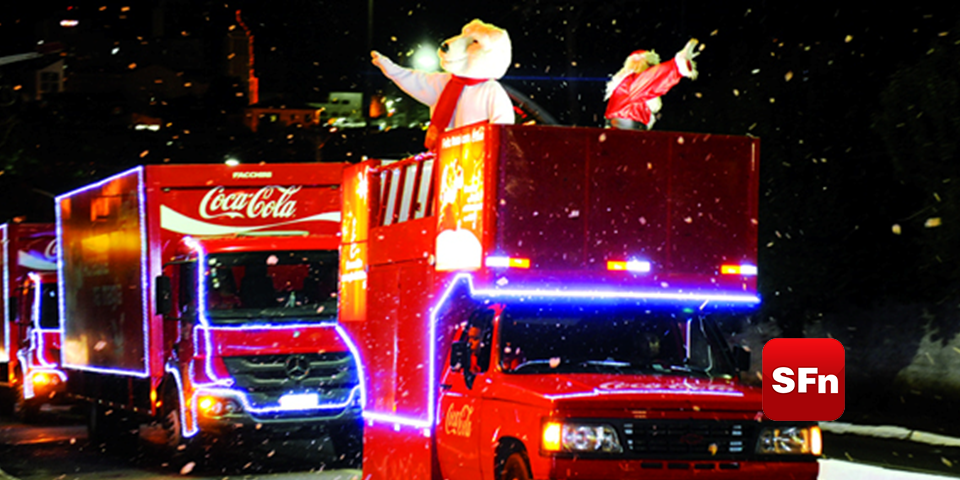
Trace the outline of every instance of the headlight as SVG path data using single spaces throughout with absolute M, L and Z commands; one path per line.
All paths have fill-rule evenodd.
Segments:
M 760 454 L 805 454 L 820 455 L 822 451 L 822 440 L 820 428 L 816 426 L 803 427 L 793 426 L 784 426 L 782 427 L 768 427 L 761 430 L 756 451 Z
M 588 452 L 619 453 L 623 452 L 616 430 L 612 426 L 603 424 L 564 423 L 554 422 L 546 422 L 543 427 L 543 450 L 550 452 L 566 451 L 571 452 Z
M 226 414 L 238 413 L 242 411 L 242 407 L 235 401 L 229 398 L 220 398 L 212 396 L 203 396 L 198 399 L 198 406 L 201 413 L 206 416 L 212 416 L 217 417 Z

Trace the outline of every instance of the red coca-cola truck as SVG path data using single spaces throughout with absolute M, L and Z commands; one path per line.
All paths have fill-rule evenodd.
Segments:
M 63 366 L 69 373 L 68 391 L 90 402 L 90 434 L 107 439 L 146 420 L 162 426 L 163 443 L 174 450 L 202 434 L 219 438 L 264 432 L 287 435 L 317 435 L 327 431 L 342 454 L 359 445 L 361 393 L 355 363 L 337 322 L 337 277 L 340 217 L 342 164 L 265 164 L 257 165 L 160 165 L 135 168 L 57 197 L 57 233 L 61 255 L 59 274 Z
M 749 366 L 749 352 L 728 344 L 718 324 L 757 309 L 757 223 L 759 140 L 737 136 L 556 127 L 477 125 L 446 132 L 438 152 L 390 164 L 370 160 L 348 168 L 345 173 L 340 319 L 356 347 L 364 391 L 364 479 L 420 478 L 424 479 L 775 478 L 816 479 L 822 438 L 814 422 L 773 422 L 762 415 L 760 389 L 742 384 L 738 374 Z
M 0 279 L 3 283 L 0 341 L 0 385 L 8 388 L 14 415 L 25 421 L 33 421 L 43 404 L 61 402 L 67 376 L 60 366 L 59 323 L 56 293 L 56 239 L 53 223 L 11 223 L 0 225 Z

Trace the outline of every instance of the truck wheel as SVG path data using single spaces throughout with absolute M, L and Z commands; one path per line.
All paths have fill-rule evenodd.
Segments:
M 40 408 L 41 404 L 37 398 L 29 399 L 24 399 L 23 382 L 18 382 L 14 395 L 13 413 L 17 419 L 24 423 L 34 423 L 38 420 L 40 413 Z
M 530 476 L 523 455 L 520 453 L 512 453 L 507 459 L 502 470 L 500 478 L 502 480 L 529 480 Z
M 116 436 L 117 430 L 116 419 L 113 415 L 116 413 L 95 402 L 90 402 L 88 410 L 87 423 L 88 438 L 92 441 L 97 442 L 105 442 L 112 441 Z
M 164 436 L 163 439 L 163 448 L 167 456 L 171 457 L 180 451 L 184 449 L 185 442 L 182 432 L 182 419 L 180 409 L 178 395 L 169 393 L 165 396 L 161 410 L 161 425 Z
M 333 430 L 330 435 L 330 440 L 333 445 L 335 452 L 335 463 L 339 466 L 346 468 L 359 468 L 362 466 L 363 448 L 363 423 L 358 423 L 338 428 Z
M 137 445 L 136 439 L 139 435 L 139 423 L 127 412 L 118 407 L 117 408 L 103 405 L 91 401 L 88 408 L 87 423 L 88 439 L 92 442 L 109 445 L 123 450 Z

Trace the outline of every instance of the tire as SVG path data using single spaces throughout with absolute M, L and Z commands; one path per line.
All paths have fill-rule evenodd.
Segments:
M 362 466 L 363 454 L 363 424 L 359 422 L 338 428 L 332 431 L 330 435 L 330 440 L 333 445 L 335 453 L 335 463 L 339 466 L 345 468 L 359 468 Z
M 116 437 L 117 429 L 116 423 L 112 417 L 114 413 L 112 410 L 108 410 L 98 403 L 91 401 L 88 408 L 87 425 L 88 438 L 93 442 L 100 442 L 105 443 L 111 441 Z
M 524 456 L 520 453 L 514 453 L 509 456 L 505 462 L 500 476 L 500 480 L 530 480 L 530 476 Z
M 40 414 L 40 408 L 42 404 L 37 398 L 29 399 L 24 399 L 23 381 L 17 383 L 14 393 L 13 404 L 13 413 L 16 418 L 23 423 L 32 424 L 38 421 Z
M 93 442 L 123 449 L 136 446 L 136 441 L 132 441 L 138 437 L 138 422 L 129 417 L 129 413 L 119 408 L 108 407 L 91 401 L 88 408 L 87 423 L 88 439 Z
M 160 423 L 163 434 L 163 440 L 160 446 L 165 457 L 168 458 L 173 458 L 179 454 L 185 452 L 187 447 L 187 440 L 183 435 L 181 414 L 178 394 L 167 389 L 165 393 L 160 415 Z

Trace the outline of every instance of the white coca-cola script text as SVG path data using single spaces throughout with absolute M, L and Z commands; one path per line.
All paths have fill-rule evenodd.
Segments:
M 200 216 L 205 219 L 210 219 L 219 217 L 240 218 L 290 218 L 295 216 L 297 202 L 291 198 L 302 188 L 298 186 L 286 187 L 270 186 L 264 187 L 255 192 L 249 192 L 239 191 L 227 193 L 223 186 L 212 188 L 203 198 L 199 207 Z

